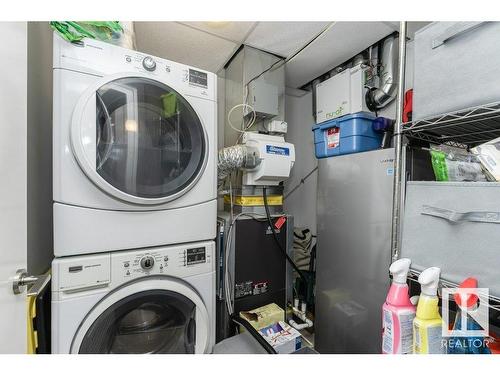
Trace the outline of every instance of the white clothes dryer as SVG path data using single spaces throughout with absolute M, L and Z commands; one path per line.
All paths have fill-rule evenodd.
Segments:
M 54 83 L 53 145 L 54 250 L 56 257 L 215 239 L 216 215 L 216 156 L 216 106 L 216 74 L 91 39 L 85 39 L 79 44 L 71 44 L 54 33 L 53 79 Z

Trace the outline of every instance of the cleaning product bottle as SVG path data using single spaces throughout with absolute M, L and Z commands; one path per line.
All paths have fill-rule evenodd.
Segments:
M 421 285 L 421 292 L 418 303 L 416 313 L 416 317 L 413 322 L 413 339 L 414 345 L 413 352 L 416 354 L 441 354 L 445 353 L 442 337 L 442 319 L 440 315 L 438 306 L 439 300 L 437 292 L 440 274 L 440 268 L 436 267 L 432 267 L 423 271 L 419 276 L 418 281 Z
M 407 354 L 412 353 L 413 339 L 413 335 L 412 324 L 415 317 L 415 306 L 411 303 L 409 295 L 409 289 L 407 283 L 407 276 L 411 262 L 411 259 L 403 258 L 392 263 L 389 270 L 394 277 L 385 302 L 382 308 L 383 327 L 382 340 L 382 352 L 385 354 Z
M 456 294 L 454 295 L 454 299 L 457 305 L 457 311 L 453 328 L 454 331 L 460 332 L 461 328 L 465 325 L 468 331 L 480 330 L 484 329 L 467 312 L 477 309 L 478 305 L 479 296 L 473 292 L 477 287 L 477 279 L 470 277 L 465 280 L 460 284 Z M 492 354 L 487 345 L 484 337 L 480 336 L 462 336 L 458 335 L 451 338 L 448 343 L 448 354 Z M 469 289 L 468 294 L 465 289 Z

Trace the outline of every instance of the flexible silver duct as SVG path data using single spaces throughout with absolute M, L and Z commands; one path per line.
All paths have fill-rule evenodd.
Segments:
M 366 92 L 366 100 L 368 108 L 372 111 L 376 111 L 385 107 L 396 98 L 396 91 L 398 84 L 397 60 L 398 52 L 398 47 L 395 36 L 390 36 L 383 41 L 381 61 L 383 69 L 380 72 L 381 83 L 379 88 L 373 88 Z
M 218 179 L 221 180 L 227 177 L 230 173 L 239 169 L 252 169 L 256 167 L 260 164 L 259 154 L 257 149 L 243 145 L 237 145 L 228 147 L 219 150 L 218 155 Z

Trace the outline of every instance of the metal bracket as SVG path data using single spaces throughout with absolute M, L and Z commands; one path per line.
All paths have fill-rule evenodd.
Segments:
M 27 295 L 29 296 L 38 295 L 39 293 L 47 284 L 50 281 L 51 277 L 49 273 L 42 275 L 37 276 L 29 275 L 26 269 L 18 269 L 13 279 L 12 286 L 13 293 L 16 295 L 23 293 L 25 289 L 25 287 L 30 286 L 30 288 Z

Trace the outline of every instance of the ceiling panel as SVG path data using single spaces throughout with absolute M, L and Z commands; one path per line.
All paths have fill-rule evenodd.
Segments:
M 213 72 L 217 72 L 235 51 L 239 44 L 235 43 L 192 28 L 176 22 L 135 22 L 134 25 L 136 36 L 137 47 L 139 51 L 178 62 L 190 65 Z
M 180 22 L 186 25 L 193 27 L 199 30 L 207 32 L 215 35 L 232 41 L 238 43 L 242 43 L 250 31 L 257 23 L 255 22 L 240 22 L 223 21 L 219 22 Z
M 348 60 L 371 45 L 395 31 L 396 27 L 390 23 L 380 22 L 336 22 L 330 29 L 302 51 L 299 55 L 289 61 L 286 66 L 286 78 L 287 86 L 298 88 Z
M 222 22 L 134 22 L 138 49 L 147 53 L 216 72 L 224 65 L 242 43 L 285 57 L 291 56 L 315 37 L 328 26 L 330 22 Z M 325 33 L 287 64 L 287 87 L 299 87 L 344 62 L 366 48 L 399 28 L 399 22 L 336 22 Z M 408 22 L 408 34 L 411 38 L 417 29 L 427 24 L 427 22 Z
M 285 57 L 292 55 L 321 32 L 330 22 L 259 22 L 255 28 L 246 39 L 245 44 Z

